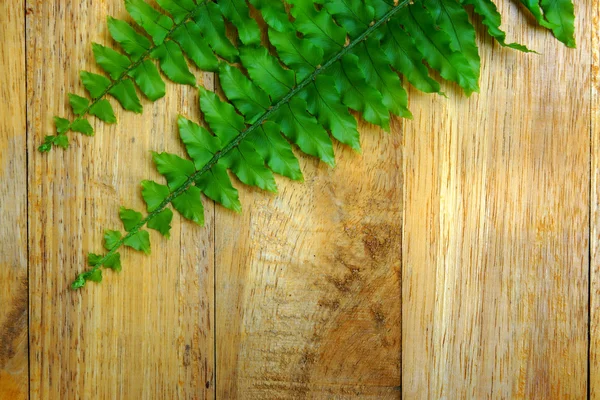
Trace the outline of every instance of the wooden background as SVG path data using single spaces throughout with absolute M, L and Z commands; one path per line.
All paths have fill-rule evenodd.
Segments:
M 482 62 L 481 93 L 467 98 L 452 86 L 444 87 L 450 98 L 410 92 L 413 121 L 394 120 L 391 136 L 361 122 L 363 155 L 336 146 L 338 165 L 334 170 L 309 158 L 301 157 L 306 183 L 278 179 L 280 194 L 273 195 L 238 185 L 245 212 L 240 216 L 205 201 L 207 227 L 201 229 L 176 217 L 170 242 L 152 232 L 153 254 L 150 258 L 126 249 L 122 274 L 106 274 L 104 284 L 73 293 L 67 285 L 85 265 L 85 253 L 101 249 L 102 229 L 118 227 L 118 205 L 142 208 L 138 181 L 157 177 L 147 150 L 183 151 L 176 138 L 175 117 L 178 113 L 198 119 L 196 91 L 169 83 L 167 96 L 153 104 L 146 102 L 144 116 L 118 111 L 119 125 L 96 124 L 96 138 L 75 137 L 70 150 L 41 155 L 35 148 L 52 128 L 52 115 L 68 115 L 66 92 L 83 92 L 77 77 L 79 69 L 97 70 L 92 61 L 90 42 L 109 43 L 105 15 L 126 16 L 121 0 L 0 1 L 0 399 L 206 398 L 237 399 L 330 398 L 482 399 L 486 398 L 563 399 L 600 398 L 600 196 L 599 1 L 576 1 L 578 49 L 566 49 L 546 31 L 535 26 L 516 1 L 499 1 L 509 37 L 542 53 L 528 56 L 493 44 L 476 19 Z M 207 87 L 215 87 L 212 75 L 196 72 Z

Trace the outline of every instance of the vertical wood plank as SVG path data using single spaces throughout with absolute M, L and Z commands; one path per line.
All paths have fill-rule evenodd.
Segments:
M 105 23 L 107 15 L 128 19 L 121 0 L 52 2 L 33 0 L 27 3 L 29 138 L 30 225 L 31 367 L 31 398 L 212 398 L 214 394 L 213 373 L 214 322 L 213 279 L 213 211 L 209 202 L 206 206 L 206 229 L 201 229 L 175 217 L 169 242 L 152 230 L 152 256 L 148 257 L 129 249 L 122 250 L 123 271 L 119 274 L 107 272 L 101 285 L 90 284 L 83 290 L 74 292 L 69 289 L 70 281 L 85 268 L 87 251 L 101 252 L 103 229 L 121 229 L 118 213 L 119 205 L 144 210 L 139 183 L 143 179 L 162 180 L 152 164 L 149 150 L 184 153 L 176 132 L 176 117 L 179 113 L 199 119 L 196 89 L 168 83 L 166 97 L 153 103 L 143 99 L 144 112 L 142 116 L 124 111 L 110 98 L 120 123 L 111 126 L 92 119 L 97 132 L 94 138 L 75 136 L 69 151 L 54 150 L 48 155 L 40 155 L 36 149 L 45 134 L 51 132 L 53 115 L 70 116 L 66 98 L 67 92 L 85 93 L 78 77 L 81 68 L 99 72 L 92 59 L 90 42 L 111 43 Z
M 218 207 L 216 220 L 217 398 L 364 398 L 383 399 L 400 397 L 400 244 L 402 186 L 399 126 L 396 122 L 389 136 L 370 126 L 361 126 L 363 151 L 362 156 L 340 146 L 336 147 L 337 165 L 334 170 L 309 158 L 301 158 L 306 182 L 298 183 L 278 178 L 279 194 L 272 195 L 239 185 L 244 214 L 239 216 Z
M 403 393 L 406 398 L 585 398 L 587 390 L 588 225 L 589 211 L 590 114 L 589 83 L 591 11 L 589 2 L 577 2 L 577 50 L 565 48 L 542 29 L 534 29 L 515 2 L 499 2 L 506 21 L 510 21 L 509 36 L 541 53 L 540 57 L 502 49 L 487 38 L 481 42 L 482 69 L 481 93 L 468 99 L 449 87 L 450 99 L 411 93 L 411 107 L 416 118 L 406 124 L 404 154 L 405 183 L 403 242 Z
M 591 54 L 592 58 L 591 71 L 591 83 L 590 87 L 592 115 L 591 126 L 591 150 L 592 154 L 591 165 L 591 199 L 590 238 L 591 253 L 590 302 L 590 369 L 589 373 L 590 379 L 590 399 L 600 399 L 600 2 L 592 1 L 592 37 Z
M 2 221 L 0 225 L 0 398 L 13 399 L 24 399 L 28 397 L 28 333 L 27 222 L 26 122 L 25 75 L 25 31 L 23 2 L 18 1 L 0 2 L 0 71 L 1 69 L 0 95 L 3 100 L 0 104 L 0 202 L 0 213 Z

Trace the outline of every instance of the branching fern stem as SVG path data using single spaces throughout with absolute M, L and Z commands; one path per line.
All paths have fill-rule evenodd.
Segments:
M 121 74 L 116 80 L 112 81 L 100 95 L 92 99 L 90 103 L 82 112 L 82 113 L 69 123 L 69 132 L 72 126 L 86 117 L 90 110 L 101 100 L 115 87 L 125 80 L 131 72 L 149 58 L 150 54 L 160 46 L 154 43 L 149 47 L 146 51 L 142 53 L 139 59 L 130 64 Z M 194 17 L 196 13 L 206 5 L 206 0 L 202 0 L 196 7 L 185 15 L 181 22 L 174 24 L 172 28 L 168 32 L 164 40 L 170 39 L 174 31 Z M 44 151 L 40 145 L 40 151 Z M 50 147 L 48 151 L 52 148 Z
M 156 209 L 151 212 L 136 225 L 112 247 L 98 263 L 86 272 L 89 273 L 99 269 L 125 242 L 129 238 L 138 233 L 140 229 L 146 225 L 149 221 L 162 211 L 176 198 L 185 192 L 201 175 L 205 173 L 218 163 L 218 161 L 236 147 L 251 133 L 266 121 L 271 115 L 279 110 L 283 106 L 289 102 L 292 98 L 313 81 L 323 72 L 349 52 L 358 44 L 365 39 L 375 30 L 383 24 L 402 8 L 409 4 L 411 0 L 403 0 L 371 25 L 360 35 L 352 40 L 324 64 L 314 70 L 312 74 L 307 77 L 296 86 L 284 97 L 262 114 L 258 120 L 241 132 L 230 142 L 222 149 L 214 154 L 212 158 L 199 170 L 190 175 L 184 183 L 165 198 Z

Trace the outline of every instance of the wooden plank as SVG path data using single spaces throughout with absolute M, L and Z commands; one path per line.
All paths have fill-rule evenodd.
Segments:
M 482 68 L 481 93 L 468 99 L 449 87 L 450 99 L 411 93 L 411 107 L 416 118 L 406 125 L 404 166 L 405 176 L 403 244 L 403 395 L 407 398 L 585 398 L 587 390 L 587 337 L 589 221 L 590 110 L 589 83 L 591 13 L 590 2 L 577 2 L 577 50 L 565 48 L 542 29 L 534 29 L 515 2 L 503 1 L 499 4 L 512 38 L 540 52 L 542 56 L 528 55 L 503 49 L 486 38 L 481 43 Z
M 0 104 L 0 180 L 0 213 L 2 222 L 0 226 L 0 398 L 13 399 L 25 399 L 28 395 L 28 336 L 27 332 L 28 318 L 27 240 L 26 133 L 25 64 L 25 38 L 24 9 L 22 1 L 0 2 L 0 67 L 1 73 L 0 95 L 3 100 Z
M 148 257 L 127 249 L 122 251 L 123 271 L 119 274 L 107 272 L 101 285 L 91 285 L 76 293 L 69 289 L 70 282 L 84 267 L 87 251 L 101 252 L 103 229 L 121 229 L 117 211 L 120 205 L 141 209 L 145 208 L 138 189 L 141 179 L 161 179 L 152 165 L 149 150 L 184 152 L 176 133 L 176 115 L 180 113 L 199 119 L 196 89 L 168 83 L 166 97 L 152 104 L 144 99 L 145 112 L 142 116 L 123 111 L 112 98 L 120 124 L 112 126 L 93 120 L 97 130 L 95 138 L 76 136 L 69 151 L 53 150 L 49 155 L 40 155 L 35 148 L 50 130 L 53 115 L 70 116 L 66 99 L 67 92 L 84 93 L 77 74 L 82 67 L 98 73 L 92 59 L 90 42 L 111 43 L 104 20 L 109 15 L 126 18 L 122 0 L 95 2 L 64 1 L 28 1 L 27 34 L 29 129 L 30 234 L 31 358 L 31 398 L 209 398 L 213 396 L 214 312 L 213 210 L 210 202 L 206 204 L 207 227 L 201 230 L 175 216 L 169 242 L 152 231 L 153 255 Z
M 336 147 L 337 165 L 334 170 L 312 159 L 301 157 L 305 182 L 300 183 L 278 178 L 279 194 L 273 195 L 239 185 L 244 214 L 240 216 L 217 207 L 216 227 L 217 387 L 217 398 L 400 398 L 400 244 L 402 183 L 401 170 L 400 124 L 395 123 L 390 136 L 370 126 L 362 126 L 362 156 L 340 146 Z
M 590 286 L 590 369 L 589 373 L 590 379 L 590 399 L 600 399 L 600 185 L 600 50 L 600 2 L 592 1 L 592 37 L 591 54 L 592 58 L 591 73 L 591 106 L 592 110 L 591 133 L 591 150 L 592 154 L 591 165 L 591 185 L 590 189 L 591 197 L 590 240 L 591 251 Z

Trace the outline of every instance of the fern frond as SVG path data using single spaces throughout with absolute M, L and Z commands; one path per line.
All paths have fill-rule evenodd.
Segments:
M 206 3 L 205 12 L 193 18 L 211 22 L 204 26 L 197 25 L 199 30 L 221 29 L 213 16 L 219 12 L 236 25 L 241 46 L 226 51 L 236 63 L 228 63 L 222 53 L 216 68 L 226 100 L 203 88 L 199 88 L 199 103 L 207 128 L 181 117 L 178 122 L 180 138 L 184 143 L 189 159 L 168 153 L 153 153 L 153 159 L 158 170 L 166 179 L 166 185 L 150 181 L 142 181 L 142 195 L 147 205 L 147 215 L 122 207 L 119 214 L 126 232 L 105 231 L 106 255 L 89 254 L 88 259 L 91 269 L 79 275 L 72 285 L 75 289 L 102 278 L 101 267 L 121 269 L 119 250 L 123 245 L 150 253 L 149 227 L 168 237 L 174 208 L 185 218 L 202 225 L 204 221 L 201 193 L 235 212 L 241 212 L 239 197 L 227 171 L 235 175 L 242 183 L 273 192 L 277 191 L 273 172 L 300 181 L 302 174 L 289 142 L 293 143 L 303 152 L 333 166 L 335 161 L 331 136 L 357 150 L 360 146 L 356 120 L 349 110 L 355 110 L 367 121 L 389 129 L 390 114 L 409 118 L 408 99 L 398 73 L 403 73 L 414 86 L 428 92 L 439 92 L 440 85 L 430 77 L 424 61 L 444 78 L 457 83 L 468 94 L 478 90 L 479 60 L 472 27 L 463 8 L 449 0 L 421 0 L 408 5 L 408 0 L 396 4 L 390 0 L 320 0 L 317 8 L 312 0 L 289 0 L 291 20 L 282 2 L 250 0 L 267 24 L 268 36 L 275 50 L 269 51 L 260 42 L 261 34 L 244 0 L 228 0 Z M 171 59 L 170 69 L 180 71 L 168 46 L 178 46 L 166 38 L 172 26 L 157 13 L 151 19 L 139 21 L 155 42 L 164 40 L 160 45 Z M 158 3 L 172 13 L 176 21 L 183 21 L 192 1 L 162 1 Z M 116 74 L 124 65 L 115 55 L 102 49 L 102 54 L 112 60 L 105 70 Z M 488 27 L 499 23 L 492 12 L 488 13 Z M 87 107 L 82 100 L 74 97 L 78 112 Z M 482 4 L 490 11 L 489 4 L 481 0 L 463 0 Z M 503 43 L 504 37 L 494 30 L 497 40 Z M 132 4 L 141 5 L 141 0 L 127 0 Z
M 203 0 L 159 0 L 160 12 L 141 0 L 125 0 L 125 7 L 136 23 L 145 31 L 146 36 L 124 21 L 108 17 L 107 24 L 112 38 L 118 43 L 125 54 L 94 42 L 92 49 L 97 64 L 106 72 L 109 77 L 84 71 L 79 74 L 90 99 L 69 93 L 70 104 L 75 117 L 71 120 L 55 116 L 56 134 L 47 136 L 39 148 L 40 152 L 48 152 L 55 146 L 68 147 L 68 131 L 77 132 L 93 136 L 94 130 L 86 116 L 92 115 L 107 123 L 115 123 L 117 119 L 111 105 L 105 98 L 109 95 L 114 97 L 125 110 L 142 113 L 142 107 L 135 86 L 151 101 L 155 101 L 165 95 L 165 84 L 156 66 L 157 61 L 163 74 L 176 83 L 196 86 L 196 79 L 189 69 L 185 54 L 199 68 L 206 71 L 216 71 L 218 67 L 218 56 L 228 60 L 236 60 L 237 50 L 226 37 L 224 17 L 220 8 L 214 3 Z

